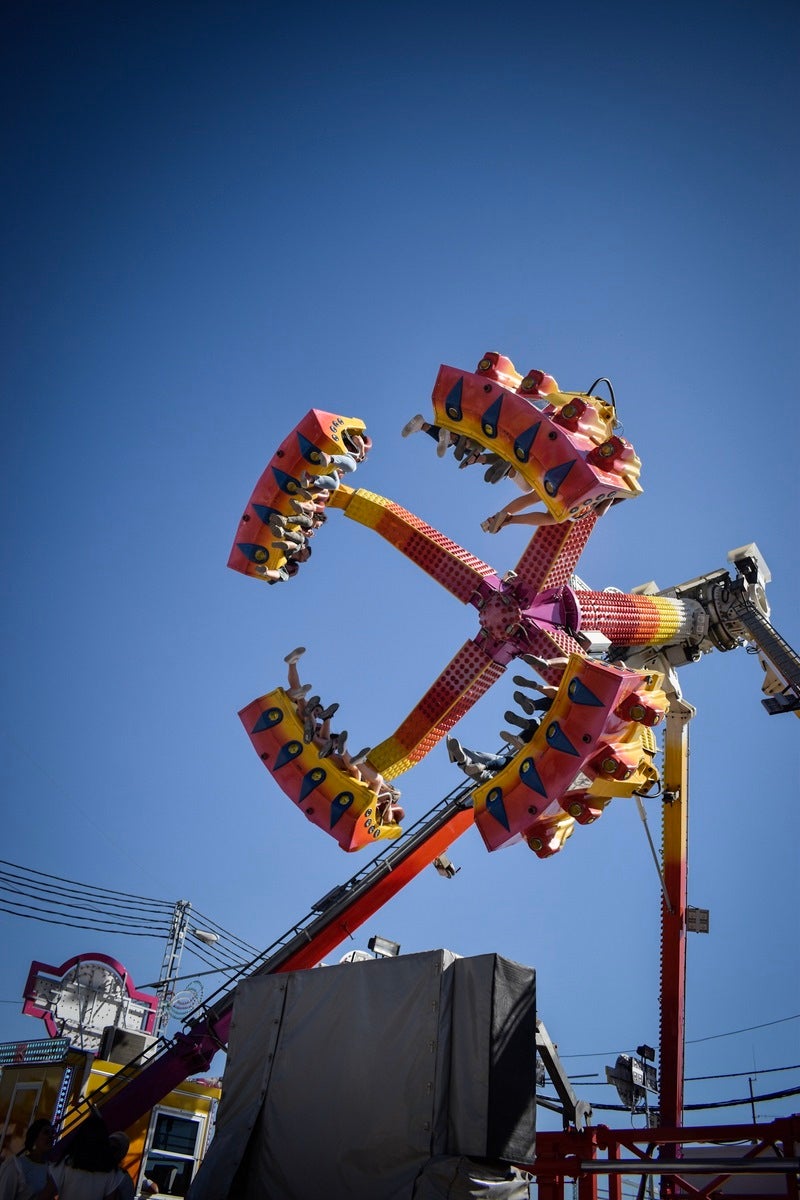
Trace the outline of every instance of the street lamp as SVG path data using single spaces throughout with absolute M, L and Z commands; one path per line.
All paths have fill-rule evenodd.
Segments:
M 199 929 L 191 929 L 191 934 L 201 942 L 208 946 L 213 946 L 220 940 L 219 935 L 210 931 Z

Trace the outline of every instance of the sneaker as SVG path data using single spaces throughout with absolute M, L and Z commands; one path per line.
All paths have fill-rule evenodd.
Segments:
M 404 438 L 415 432 L 421 431 L 426 423 L 422 414 L 417 414 L 408 421 L 401 431 L 401 436 Z
M 504 713 L 504 719 L 512 724 L 525 728 L 527 724 L 524 718 L 521 717 L 516 713 L 510 710 Z
M 294 540 L 294 538 L 302 535 L 298 534 L 298 528 L 310 528 L 312 524 L 312 519 L 303 513 L 286 515 L 282 514 L 271 514 L 269 520 L 270 528 L 280 536 Z
M 302 514 L 306 514 L 306 509 L 303 504 L 302 504 L 292 497 L 290 500 L 290 505 L 294 513 L 304 515 Z
M 492 779 L 494 775 L 488 769 L 478 764 L 471 764 L 462 769 L 473 778 L 477 784 L 482 784 Z
M 312 685 L 310 684 L 305 684 L 298 688 L 288 690 L 286 694 L 291 700 L 296 701 L 305 698 L 310 690 Z
M 297 545 L 302 545 L 305 541 L 305 535 L 297 529 L 290 528 L 288 525 L 284 525 L 278 531 L 281 539 L 286 542 L 293 543 Z
M 484 475 L 484 480 L 491 484 L 495 484 L 502 480 L 510 471 L 510 465 L 501 459 L 499 462 L 491 464 L 486 471 Z
M 281 551 L 287 556 L 292 555 L 297 552 L 298 546 L 295 544 L 290 544 L 281 540 L 276 540 L 272 542 L 272 548 Z
M 304 727 L 303 740 L 305 744 L 310 744 L 313 739 L 316 732 L 316 720 L 312 713 L 307 713 L 304 718 Z
M 454 448 L 454 456 L 459 461 L 463 458 L 468 446 L 468 438 L 464 435 L 458 435 Z
M 365 747 L 356 754 L 351 756 L 350 760 L 352 764 L 357 765 L 365 761 L 371 751 L 371 746 Z
M 449 759 L 452 763 L 461 764 L 467 760 L 460 742 L 456 738 L 448 736 L 446 742 Z
M 527 715 L 531 715 L 535 711 L 534 707 L 534 703 L 531 698 L 527 696 L 521 691 L 515 691 L 513 694 L 513 699 Z
M 327 739 L 323 746 L 318 749 L 318 757 L 323 758 L 330 756 L 334 748 L 335 739 L 335 735 Z
M 306 647 L 299 646 L 292 650 L 283 660 L 288 664 L 296 663 L 298 660 L 306 651 Z M 309 690 L 311 685 L 306 685 L 305 692 Z
M 521 738 L 516 735 L 501 729 L 500 734 L 501 739 L 508 743 L 515 751 L 519 751 L 523 749 L 525 743 Z
M 521 656 L 528 665 L 540 670 L 546 670 L 550 669 L 550 663 L 548 660 L 532 654 L 527 654 Z
M 312 711 L 320 707 L 321 696 L 315 695 L 308 698 L 306 702 L 307 710 Z
M 523 676 L 516 675 L 511 678 L 514 684 L 521 687 L 527 687 L 538 688 L 539 684 L 537 680 L 531 680 Z
M 438 434 L 437 457 L 444 457 L 450 444 L 451 435 L 449 430 L 440 427 Z
M 345 730 L 336 735 L 336 752 L 341 755 L 344 751 L 349 731 Z
M 334 703 L 321 711 L 318 715 L 320 720 L 323 721 L 330 719 L 339 708 L 339 703 Z

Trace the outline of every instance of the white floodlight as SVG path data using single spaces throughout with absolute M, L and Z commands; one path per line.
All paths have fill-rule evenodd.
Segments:
M 368 942 L 368 949 L 377 956 L 382 957 L 394 957 L 399 955 L 400 949 L 400 944 L 385 938 L 378 936 L 373 936 Z

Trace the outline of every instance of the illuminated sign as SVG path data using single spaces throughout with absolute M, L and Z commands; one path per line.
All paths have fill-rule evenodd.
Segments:
M 6 1043 L 0 1045 L 0 1066 L 19 1065 L 62 1061 L 70 1047 L 69 1039 L 65 1037 L 60 1038 Z

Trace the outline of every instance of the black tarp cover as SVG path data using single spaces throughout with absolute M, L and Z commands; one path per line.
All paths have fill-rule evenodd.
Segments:
M 216 1136 L 189 1194 L 191 1200 L 448 1200 L 482 1196 L 518 1200 L 529 1195 L 526 1181 L 507 1164 L 533 1161 L 535 1134 L 535 971 L 493 954 L 462 959 L 444 950 L 249 979 L 237 988 Z

